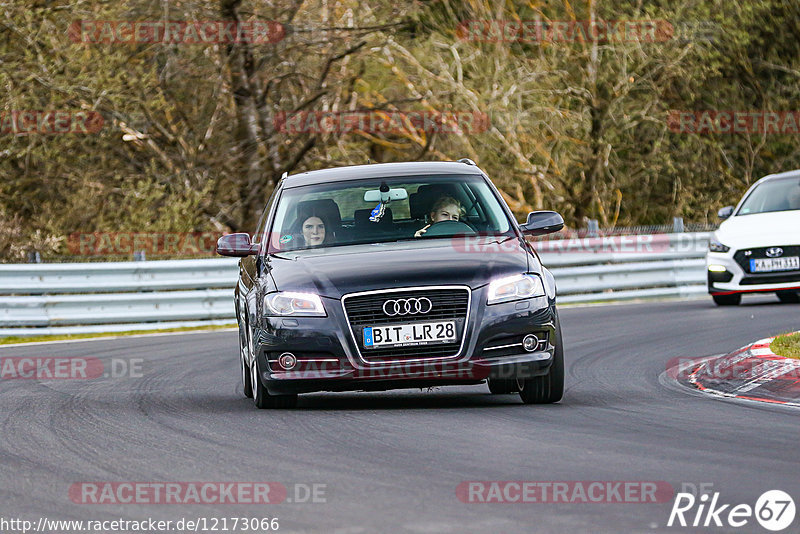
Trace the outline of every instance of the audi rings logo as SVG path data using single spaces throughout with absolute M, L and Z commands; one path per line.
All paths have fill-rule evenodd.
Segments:
M 771 247 L 766 250 L 766 256 L 773 258 L 778 257 L 780 257 L 783 253 L 783 249 L 779 247 Z
M 413 298 L 390 300 L 385 301 L 383 305 L 383 310 L 386 315 L 390 316 L 407 315 L 424 314 L 430 312 L 432 308 L 432 302 L 427 298 L 424 297 L 420 298 Z

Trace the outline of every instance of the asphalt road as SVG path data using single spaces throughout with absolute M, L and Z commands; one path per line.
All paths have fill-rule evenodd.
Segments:
M 565 400 L 553 406 L 524 406 L 515 395 L 491 396 L 485 386 L 374 393 L 317 394 L 302 396 L 298 410 L 260 411 L 241 395 L 235 332 L 173 335 L 3 348 L 0 356 L 76 356 L 141 363 L 141 377 L 101 378 L 90 380 L 0 380 L 0 518 L 65 519 L 279 517 L 280 532 L 646 532 L 665 529 L 672 502 L 657 504 L 467 504 L 458 500 L 454 489 L 464 480 L 578 481 L 668 481 L 677 491 L 683 483 L 712 483 L 722 503 L 753 503 L 763 491 L 780 488 L 800 502 L 798 412 L 778 407 L 748 405 L 691 395 L 658 381 L 670 358 L 723 353 L 770 334 L 800 328 L 800 306 L 778 304 L 774 298 L 746 299 L 741 307 L 717 308 L 708 300 L 618 305 L 561 309 L 567 374 Z M 69 486 L 86 481 L 278 481 L 291 488 L 293 484 L 324 484 L 324 503 L 287 503 L 276 505 L 87 505 L 70 501 Z M 764 531 L 752 519 L 746 529 L 669 529 L 677 531 Z M 789 531 L 800 530 L 798 517 Z

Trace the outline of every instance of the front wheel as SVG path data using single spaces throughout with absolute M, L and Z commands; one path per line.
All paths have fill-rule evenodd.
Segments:
M 260 371 L 257 358 L 253 358 L 251 369 L 251 382 L 253 385 L 253 397 L 255 405 L 260 409 L 277 408 L 294 408 L 297 403 L 297 395 L 271 395 L 267 390 L 260 379 Z
M 784 303 L 800 303 L 800 293 L 793 291 L 782 291 L 776 293 L 780 301 Z
M 240 331 L 239 341 L 240 357 L 240 364 L 244 396 L 247 398 L 253 398 L 253 391 L 251 379 L 251 375 L 249 367 L 246 363 L 246 358 L 244 345 L 242 340 L 242 336 Z
M 712 295 L 713 300 L 717 306 L 735 305 L 739 305 L 741 301 L 741 294 L 735 293 L 737 294 L 717 295 Z
M 517 386 L 522 401 L 526 404 L 548 404 L 557 402 L 562 399 L 564 391 L 564 367 L 562 338 L 559 319 L 556 315 L 555 327 L 555 347 L 553 360 L 547 375 L 525 379 L 517 379 Z

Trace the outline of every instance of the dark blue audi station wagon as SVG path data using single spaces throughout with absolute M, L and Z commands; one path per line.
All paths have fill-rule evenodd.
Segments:
M 519 393 L 523 403 L 553 403 L 562 399 L 564 387 L 563 347 L 556 304 L 555 281 L 525 237 L 557 232 L 564 226 L 560 215 L 551 211 L 532 212 L 520 225 L 487 175 L 470 160 L 454 162 L 419 162 L 376 164 L 319 170 L 283 177 L 276 186 L 254 234 L 239 233 L 222 236 L 217 245 L 218 254 L 240 257 L 240 272 L 235 294 L 243 391 L 260 408 L 294 407 L 299 393 L 356 390 L 368 391 L 486 383 L 493 394 Z

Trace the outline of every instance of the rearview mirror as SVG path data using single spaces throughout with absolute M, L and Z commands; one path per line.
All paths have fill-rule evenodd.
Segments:
M 259 243 L 251 243 L 250 235 L 246 233 L 234 233 L 221 236 L 218 240 L 216 248 L 216 253 L 223 256 L 240 257 L 245 257 L 257 253 L 259 249 Z
M 732 215 L 734 208 L 733 206 L 728 206 L 721 208 L 718 212 L 718 217 L 721 219 L 726 219 L 730 217 Z
M 564 221 L 561 215 L 553 211 L 536 211 L 528 214 L 526 223 L 519 226 L 524 234 L 533 236 L 549 234 L 561 230 L 564 225 Z
M 388 198 L 393 201 L 404 200 L 408 198 L 408 194 L 405 188 L 393 188 L 388 191 Z M 376 189 L 377 190 L 369 190 L 365 192 L 364 197 L 365 202 L 381 202 L 381 191 Z

